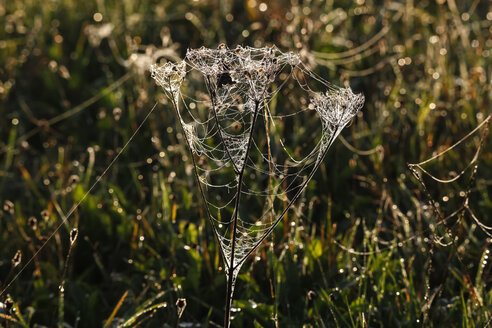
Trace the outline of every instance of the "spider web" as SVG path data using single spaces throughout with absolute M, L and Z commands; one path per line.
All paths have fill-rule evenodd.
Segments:
M 439 223 L 446 224 L 452 219 L 458 217 L 458 221 L 462 219 L 465 211 L 477 225 L 487 236 L 492 237 L 492 227 L 487 225 L 480 221 L 470 206 L 469 201 L 471 191 L 474 184 L 479 166 L 478 161 L 488 134 L 488 127 L 491 117 L 489 115 L 483 122 L 453 145 L 429 158 L 421 162 L 412 164 L 408 164 L 409 169 L 420 184 L 427 197 L 434 212 L 439 219 Z M 476 150 L 471 160 L 459 172 L 453 171 L 448 172 L 446 176 L 439 176 L 432 173 L 428 166 L 441 162 L 463 143 L 468 140 L 477 135 L 481 131 L 480 137 L 476 139 Z M 460 191 L 442 197 L 442 201 L 436 199 L 431 194 L 431 189 L 437 189 L 441 185 L 451 185 L 462 180 L 467 180 L 464 187 L 462 182 L 459 187 Z M 451 211 L 447 215 L 442 203 L 446 203 L 453 197 L 457 197 L 462 198 L 457 201 L 459 204 L 458 208 Z M 447 247 L 450 243 L 444 244 L 438 238 L 435 242 Z M 432 188 L 429 183 L 434 183 L 436 187 Z M 430 181 L 425 182 L 425 178 Z
M 334 240 L 339 248 L 351 254 L 365 256 L 385 252 L 394 249 L 414 240 L 421 238 L 423 233 L 429 232 L 433 237 L 433 242 L 442 246 L 450 246 L 451 242 L 443 242 L 443 238 L 437 236 L 436 229 L 441 226 L 447 226 L 457 224 L 450 221 L 454 219 L 463 220 L 464 214 L 468 214 L 470 218 L 485 235 L 492 238 L 492 226 L 485 224 L 475 213 L 470 204 L 470 195 L 473 189 L 479 167 L 479 159 L 484 147 L 489 132 L 488 128 L 492 116 L 489 115 L 485 120 L 455 143 L 445 149 L 418 163 L 409 163 L 408 167 L 413 176 L 417 179 L 429 203 L 429 206 L 419 203 L 415 205 L 424 208 L 426 212 L 432 211 L 437 219 L 435 223 L 421 233 L 413 235 L 408 238 L 385 241 L 373 236 L 381 245 L 386 246 L 373 251 L 359 251 L 349 248 Z M 454 150 L 463 145 L 466 141 L 470 141 L 475 136 L 476 148 L 471 160 L 467 161 L 463 168 L 457 171 L 448 169 L 444 172 L 440 169 L 438 174 L 432 172 L 428 166 L 438 163 L 442 163 L 446 157 L 450 156 Z M 458 192 L 447 193 L 439 199 L 430 193 L 441 187 L 458 183 Z M 407 220 L 411 219 L 410 215 L 402 213 L 396 205 L 392 210 L 396 216 Z M 456 198 L 456 202 L 451 202 L 451 198 Z M 449 206 L 445 206 L 446 202 L 450 202 Z
M 491 116 L 489 116 L 473 130 L 450 147 L 421 162 L 407 165 L 420 184 L 438 220 L 435 225 L 431 224 L 430 229 L 433 239 L 428 252 L 432 255 L 434 251 L 434 245 L 439 245 L 444 247 L 452 246 L 464 273 L 466 283 L 468 288 L 471 292 L 471 296 L 478 305 L 483 307 L 483 300 L 479 292 L 472 283 L 471 274 L 461 257 L 457 243 L 458 237 L 454 235 L 452 227 L 462 225 L 467 213 L 473 221 L 487 236 L 492 237 L 492 227 L 485 224 L 480 220 L 469 205 L 470 195 L 472 191 L 472 187 L 476 179 L 477 173 L 479 167 L 478 160 L 483 149 Z M 442 162 L 448 157 L 452 157 L 454 150 L 470 139 L 476 143 L 476 150 L 472 159 L 459 172 L 451 171 L 444 176 L 442 172 L 433 174 L 429 166 Z M 427 301 L 422 308 L 424 326 L 429 319 L 428 314 L 435 296 L 442 288 L 443 282 L 431 293 L 429 279 L 430 273 L 433 269 L 432 257 L 428 262 L 428 275 L 426 282 L 426 291 L 424 297 Z M 436 190 L 445 185 L 448 186 L 447 190 L 453 190 L 452 185 L 465 179 L 465 187 L 462 183 L 458 184 L 458 192 L 453 192 L 438 199 L 431 194 Z M 442 204 L 448 202 L 452 198 L 457 198 L 455 202 L 459 204 L 457 209 Z M 441 236 L 437 231 L 439 226 L 446 228 Z M 481 131 L 480 138 L 471 139 Z M 481 259 L 480 264 L 482 269 L 486 262 Z
M 321 163 L 327 151 L 341 131 L 361 108 L 364 102 L 363 95 L 353 93 L 352 89 L 333 86 L 303 65 L 298 55 L 291 52 L 285 53 L 274 47 L 253 48 L 239 46 L 231 50 L 223 44 L 217 49 L 188 49 L 185 60 L 177 64 L 168 62 L 163 65 L 152 65 L 151 72 L 158 85 L 162 86 L 172 103 L 182 127 L 184 138 L 190 149 L 201 194 L 226 266 L 226 271 L 233 270 L 232 293 L 237 275 L 246 258 L 255 251 L 287 213 L 289 209 L 299 197 Z

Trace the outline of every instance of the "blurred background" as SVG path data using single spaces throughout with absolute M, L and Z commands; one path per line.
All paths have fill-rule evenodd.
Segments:
M 336 143 L 300 201 L 268 241 L 244 266 L 236 287 L 233 327 L 489 327 L 492 319 L 491 265 L 488 259 L 492 241 L 492 152 L 485 122 L 491 112 L 492 4 L 488 1 L 425 0 L 421 1 L 298 1 L 224 0 L 218 1 L 0 0 L 0 288 L 10 287 L 0 296 L 0 325 L 12 327 L 133 327 L 219 327 L 223 320 L 225 277 L 213 234 L 200 207 L 200 200 L 187 150 L 177 131 L 176 118 L 163 94 L 150 77 L 148 66 L 157 61 L 180 61 L 188 48 L 245 45 L 257 47 L 275 44 L 283 51 L 296 51 L 308 67 L 336 85 L 349 85 L 366 96 L 365 107 Z M 157 108 L 115 164 L 25 269 L 21 270 L 103 172 L 157 101 Z M 461 144 L 425 165 L 414 167 L 418 180 L 406 165 L 431 158 L 461 140 Z M 176 300 L 185 297 L 187 306 L 178 320 Z M 71 244 L 70 230 L 78 228 L 77 240 Z M 480 125 L 468 138 L 461 139 Z

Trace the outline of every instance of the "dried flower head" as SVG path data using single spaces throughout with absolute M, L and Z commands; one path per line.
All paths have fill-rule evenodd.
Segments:
M 334 127 L 344 127 L 357 113 L 362 107 L 364 103 L 364 98 L 363 94 L 354 94 L 350 88 L 344 88 L 336 90 L 330 90 L 325 93 L 315 93 L 312 98 L 311 101 L 315 109 L 319 114 L 323 123 Z
M 46 222 L 49 218 L 50 214 L 48 210 L 44 210 L 41 212 L 41 216 Z
M 87 25 L 84 30 L 84 31 L 88 38 L 89 43 L 94 47 L 98 47 L 103 39 L 108 38 L 111 34 L 114 28 L 114 25 L 110 23 L 109 23 L 104 24 L 92 25 Z
M 0 301 L 0 313 L 10 313 L 11 309 L 12 310 L 14 303 L 10 297 L 6 299 L 5 303 L 1 303 Z
M 186 72 L 186 64 L 183 60 L 179 63 L 168 62 L 162 65 L 154 64 L 150 66 L 151 75 L 158 85 L 162 87 L 166 92 L 170 93 L 174 96 L 179 91 L 184 79 Z
M 3 210 L 7 213 L 11 214 L 12 216 L 14 213 L 14 203 L 9 200 L 4 201 Z
M 69 183 L 72 185 L 74 185 L 78 183 L 79 181 L 79 176 L 77 175 L 71 175 L 69 179 Z
M 78 230 L 77 228 L 73 228 L 70 233 L 70 243 L 72 246 L 75 242 L 78 236 Z
M 113 110 L 113 116 L 115 120 L 115 121 L 119 121 L 121 117 L 122 113 L 122 112 L 121 108 L 117 107 L 116 106 Z
M 192 67 L 202 73 L 206 78 L 215 96 L 217 96 L 217 90 L 226 87 L 230 88 L 234 87 L 238 90 L 243 89 L 248 96 L 257 101 L 268 97 L 268 90 L 269 86 L 274 80 L 277 73 L 284 64 L 297 64 L 301 62 L 298 56 L 292 53 L 282 53 L 276 46 L 259 48 L 245 47 L 238 46 L 234 49 L 229 49 L 225 44 L 221 44 L 218 49 L 201 48 L 197 49 L 188 49 L 186 57 Z M 236 87 L 235 84 L 241 84 Z
M 16 267 L 21 263 L 22 259 L 22 252 L 19 250 L 17 250 L 16 254 L 14 256 L 11 261 L 13 266 Z
M 178 298 L 176 303 L 178 318 L 182 318 L 181 317 L 186 307 L 187 303 L 185 298 Z
M 29 218 L 27 224 L 32 230 L 36 230 L 37 228 L 37 219 L 33 216 Z

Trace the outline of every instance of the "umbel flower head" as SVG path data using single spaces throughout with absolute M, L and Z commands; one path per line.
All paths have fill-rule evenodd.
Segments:
M 342 89 L 329 90 L 324 93 L 315 93 L 311 99 L 312 104 L 320 116 L 322 122 L 325 127 L 336 128 L 343 128 L 357 113 L 362 107 L 364 103 L 364 94 L 354 94 L 350 88 L 340 88 Z
M 268 87 L 274 80 L 276 75 L 282 66 L 286 64 L 294 66 L 300 63 L 299 55 L 291 53 L 282 53 L 276 46 L 257 48 L 237 46 L 235 49 L 229 49 L 225 44 L 221 44 L 217 49 L 211 49 L 204 47 L 196 49 L 188 49 L 186 58 L 189 62 L 190 66 L 199 71 L 206 77 L 210 89 L 216 96 L 221 89 L 243 88 L 247 89 L 246 95 L 252 100 L 257 101 L 268 97 Z
M 184 60 L 179 63 L 167 62 L 162 65 L 153 64 L 150 68 L 151 76 L 156 82 L 160 86 L 167 92 L 173 95 L 179 91 L 185 77 L 186 73 L 186 64 Z

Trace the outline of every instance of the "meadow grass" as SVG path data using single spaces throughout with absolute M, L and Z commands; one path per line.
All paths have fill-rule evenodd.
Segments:
M 492 297 L 489 252 L 492 241 L 486 226 L 492 226 L 491 174 L 492 158 L 490 134 L 485 134 L 486 124 L 455 148 L 422 167 L 434 177 L 450 180 L 466 169 L 457 181 L 441 183 L 417 169 L 418 182 L 406 164 L 422 162 L 458 142 L 488 118 L 491 106 L 492 8 L 484 1 L 281 1 L 277 2 L 233 1 L 54 1 L 13 0 L 0 2 L 0 287 L 0 325 L 11 327 L 48 326 L 92 327 L 221 326 L 226 285 L 220 253 L 200 202 L 198 187 L 192 174 L 192 165 L 170 103 L 151 79 L 147 67 L 158 59 L 179 60 L 189 48 L 214 47 L 220 43 L 260 46 L 276 43 L 282 50 L 298 52 L 311 69 L 336 84 L 348 83 L 367 98 L 362 111 L 334 145 L 299 201 L 266 242 L 245 264 L 238 278 L 233 309 L 232 327 L 490 327 Z M 312 121 L 298 121 L 284 127 L 293 150 L 303 147 Z M 65 223 L 64 216 L 79 202 L 128 141 L 157 101 L 156 109 L 112 166 Z M 179 298 L 187 299 L 184 312 L 178 317 Z M 279 109 L 290 98 L 279 98 L 276 105 Z M 75 227 L 79 234 L 72 244 L 70 237 Z

